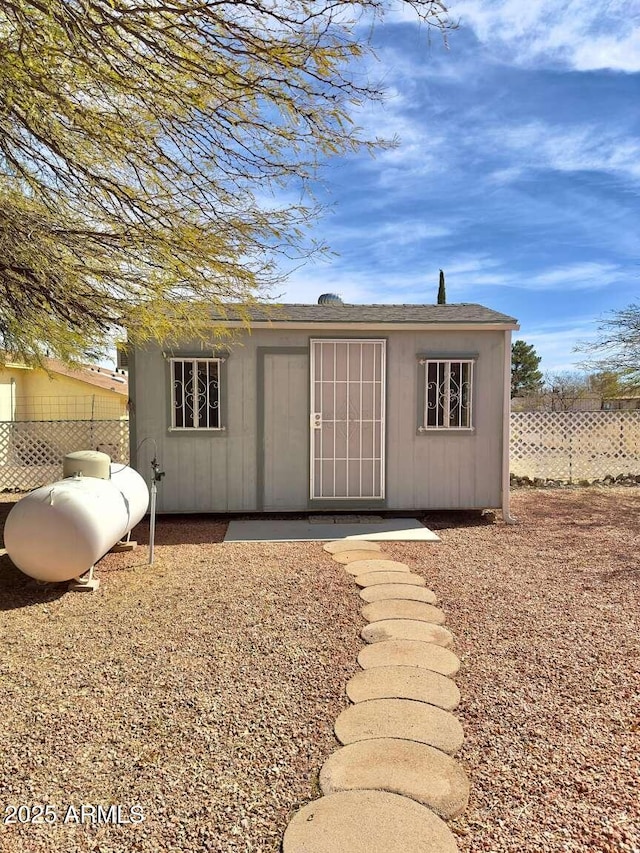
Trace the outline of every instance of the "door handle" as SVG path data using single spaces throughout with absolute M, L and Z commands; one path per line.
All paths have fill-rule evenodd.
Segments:
M 321 429 L 322 425 L 322 413 L 313 413 L 311 416 L 311 424 L 313 429 Z

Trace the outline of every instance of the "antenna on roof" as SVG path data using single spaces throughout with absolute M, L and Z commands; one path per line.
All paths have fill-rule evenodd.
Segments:
M 439 286 L 437 300 L 437 305 L 446 305 L 445 275 L 441 268 L 439 271 Z

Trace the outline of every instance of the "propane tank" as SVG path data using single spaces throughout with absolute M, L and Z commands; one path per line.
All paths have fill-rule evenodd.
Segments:
M 11 511 L 5 522 L 4 539 L 7 552 L 13 563 L 24 573 L 40 581 L 59 582 L 78 577 L 87 572 L 111 547 L 128 533 L 143 517 L 148 507 L 149 493 L 144 479 L 131 467 L 117 463 L 109 463 L 109 479 L 76 473 L 71 477 L 34 490 L 19 501 Z M 97 470 L 104 472 L 98 461 Z

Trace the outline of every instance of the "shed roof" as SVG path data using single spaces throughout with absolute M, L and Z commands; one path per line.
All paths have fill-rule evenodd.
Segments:
M 254 322 L 324 323 L 373 324 L 387 323 L 400 324 L 498 324 L 510 327 L 517 326 L 517 319 L 477 304 L 463 303 L 442 305 L 426 304 L 349 304 L 336 302 L 321 304 L 289 304 L 257 306 L 250 307 L 247 312 L 249 319 Z M 214 319 L 231 321 L 244 319 L 239 307 L 227 305 L 224 314 L 219 309 L 214 312 Z

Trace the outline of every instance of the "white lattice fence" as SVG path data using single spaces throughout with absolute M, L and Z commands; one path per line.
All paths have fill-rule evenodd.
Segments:
M 640 474 L 640 412 L 600 411 L 596 412 L 527 412 L 511 414 L 510 468 L 513 475 L 572 481 L 591 480 L 626 474 Z
M 110 455 L 113 461 L 127 463 L 129 459 L 129 425 L 127 420 L 101 421 L 0 422 L 0 491 L 8 489 L 29 490 L 54 481 L 62 477 L 62 460 L 67 453 L 82 449 L 95 449 L 102 450 Z

